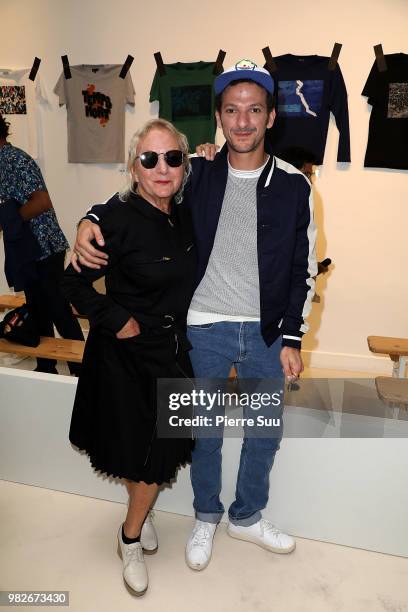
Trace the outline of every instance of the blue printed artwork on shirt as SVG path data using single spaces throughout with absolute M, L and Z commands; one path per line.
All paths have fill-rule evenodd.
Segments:
M 0 149 L 0 197 L 5 199 L 12 198 L 18 201 L 21 205 L 25 205 L 32 193 L 36 191 L 47 191 L 45 183 L 40 169 L 36 162 L 25 152 L 8 143 Z M 66 250 L 69 245 L 59 225 L 54 209 L 51 209 L 30 220 L 31 229 L 40 246 L 42 254 L 41 260 L 53 254 Z
M 324 80 L 284 80 L 278 82 L 278 112 L 280 116 L 285 116 L 291 118 L 299 117 L 304 118 L 312 118 L 317 117 L 322 105 L 323 91 Z

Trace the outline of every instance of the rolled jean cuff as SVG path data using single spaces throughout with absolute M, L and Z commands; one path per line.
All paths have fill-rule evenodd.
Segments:
M 229 521 L 233 524 L 238 526 L 247 527 L 248 527 L 258 522 L 262 517 L 262 515 L 260 511 L 258 511 L 249 517 L 242 519 L 236 519 L 230 516 L 229 517 Z
M 196 512 L 196 519 L 200 520 L 201 521 L 210 523 L 214 524 L 218 524 L 220 521 L 222 517 L 223 513 L 208 513 Z

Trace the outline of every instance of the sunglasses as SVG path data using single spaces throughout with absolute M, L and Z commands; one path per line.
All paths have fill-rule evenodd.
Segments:
M 159 155 L 163 155 L 166 162 L 168 166 L 173 167 L 180 167 L 184 160 L 184 153 L 179 150 L 170 150 L 164 153 L 159 153 L 152 151 L 147 151 L 136 157 L 135 159 L 139 159 L 143 167 L 147 169 L 152 169 L 158 164 Z

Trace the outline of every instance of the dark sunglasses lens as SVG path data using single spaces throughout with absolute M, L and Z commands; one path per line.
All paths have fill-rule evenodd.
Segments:
M 167 163 L 170 167 L 180 167 L 183 162 L 183 152 L 178 150 L 169 150 L 165 155 L 165 159 Z
M 140 156 L 140 160 L 143 167 L 147 169 L 151 169 L 155 167 L 157 165 L 158 159 L 158 154 L 152 151 L 148 151 L 143 153 Z

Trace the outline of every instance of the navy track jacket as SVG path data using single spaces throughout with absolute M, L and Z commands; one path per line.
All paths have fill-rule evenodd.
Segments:
M 305 320 L 311 309 L 315 283 L 313 278 L 318 273 L 315 252 L 316 230 L 313 218 L 313 209 L 310 183 L 303 174 L 291 165 L 271 155 L 258 181 L 257 192 L 257 240 L 261 317 L 261 330 L 265 343 L 269 346 L 282 334 L 282 345 L 300 349 L 302 335 L 309 329 Z M 191 211 L 198 256 L 197 287 L 205 273 L 213 246 L 228 177 L 227 145 L 225 145 L 213 162 L 200 158 L 192 158 L 192 173 L 185 190 L 184 202 Z M 93 206 L 85 217 L 95 223 L 114 202 L 111 198 L 106 204 Z M 270 145 L 264 144 L 268 153 Z

